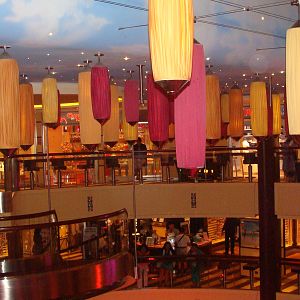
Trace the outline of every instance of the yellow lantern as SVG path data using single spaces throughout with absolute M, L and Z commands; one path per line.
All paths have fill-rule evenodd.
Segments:
M 286 41 L 286 83 L 287 105 L 288 123 L 290 135 L 300 135 L 300 120 L 299 116 L 300 112 L 299 108 L 300 100 L 300 27 L 294 27 L 287 30 Z
M 120 124 L 119 113 L 120 115 L 119 106 L 119 101 L 118 99 L 120 94 L 119 89 L 116 85 L 111 85 L 111 114 L 110 118 L 103 126 L 104 143 L 112 147 L 118 142 L 119 138 L 119 128 Z
M 19 70 L 17 62 L 8 55 L 6 51 L 6 47 L 1 47 L 4 48 L 4 53 L 0 57 L 0 147 L 1 151 L 7 156 L 20 147 L 20 109 L 19 86 Z
M 149 39 L 151 59 L 154 81 L 158 83 L 168 94 L 177 94 L 191 78 L 192 64 L 192 58 L 194 31 L 194 27 L 193 0 L 148 0 L 149 12 L 148 14 L 149 18 Z
M 132 144 L 137 140 L 138 136 L 138 124 L 136 123 L 133 125 L 129 124 L 126 120 L 125 110 L 124 103 L 124 99 L 122 102 L 122 126 L 124 135 L 124 139 L 131 145 Z M 125 98 L 123 97 L 122 97 L 123 99 Z
M 210 74 L 206 75 L 206 140 L 217 140 L 221 138 L 221 117 L 220 96 L 220 91 L 219 80 L 217 76 Z
M 229 123 L 229 94 L 226 93 L 221 95 L 221 118 L 223 123 Z
M 266 83 L 264 82 L 256 81 L 251 83 L 250 88 L 250 98 L 251 120 L 251 124 L 252 132 L 253 136 L 259 137 L 263 137 L 268 135 L 268 107 L 267 98 Z
M 22 82 L 19 87 L 20 91 L 20 145 L 23 150 L 28 150 L 34 143 L 35 118 L 34 103 L 33 86 L 28 82 Z
M 279 94 L 272 94 L 272 99 L 273 117 L 273 135 L 279 135 L 281 132 L 281 99 Z
M 57 83 L 56 79 L 52 77 L 48 74 L 48 78 L 47 76 L 42 82 L 42 107 L 43 123 L 46 124 L 57 124 L 58 118 L 58 96 Z M 51 68 L 48 68 L 48 73 L 50 69 Z
M 79 105 L 80 127 L 80 131 L 81 143 L 89 149 L 95 149 L 97 145 L 101 143 L 101 127 L 100 123 L 95 120 L 93 114 L 92 110 L 91 93 L 91 70 L 87 69 L 79 73 L 78 80 L 78 93 Z
M 235 139 L 239 139 L 243 136 L 244 132 L 244 125 L 243 104 L 243 97 L 242 90 L 238 88 L 237 84 L 230 89 L 229 94 L 229 101 L 230 99 L 229 108 L 229 124 L 228 133 L 231 137 Z

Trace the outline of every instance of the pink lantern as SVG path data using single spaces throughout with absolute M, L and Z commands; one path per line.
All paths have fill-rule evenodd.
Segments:
M 205 162 L 206 130 L 206 88 L 204 54 L 203 46 L 200 44 L 194 44 L 193 56 L 192 75 L 190 83 L 177 97 L 175 100 L 175 128 L 176 148 L 177 166 L 180 168 L 194 169 L 204 166 Z
M 126 120 L 129 124 L 133 126 L 134 125 L 139 121 L 139 85 L 137 81 L 135 80 L 130 79 L 125 82 L 124 91 L 124 104 Z
M 110 84 L 108 68 L 100 63 L 100 57 L 104 55 L 99 53 L 94 55 L 98 57 L 98 63 L 92 67 L 91 72 L 91 89 L 92 107 L 94 118 L 102 125 L 110 118 L 111 112 L 111 97 Z
M 168 99 L 165 95 L 160 89 L 154 82 L 152 74 L 147 76 L 148 103 L 148 121 L 150 138 L 153 143 L 159 147 L 168 140 L 169 128 L 169 103 Z

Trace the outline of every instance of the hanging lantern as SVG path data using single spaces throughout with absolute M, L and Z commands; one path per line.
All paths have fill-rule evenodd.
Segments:
M 98 53 L 94 55 L 98 57 L 98 63 L 92 67 L 91 74 L 91 88 L 92 106 L 94 118 L 102 125 L 110 118 L 111 112 L 111 95 L 109 75 L 108 68 L 102 65 L 100 61 L 100 57 L 105 55 Z
M 22 75 L 19 88 L 20 92 L 20 145 L 23 150 L 27 151 L 34 143 L 35 120 L 34 101 L 33 88 L 31 84 L 27 80 L 27 76 L 23 74 Z
M 54 68 L 51 67 L 47 67 L 46 70 L 48 70 L 48 75 L 42 82 L 42 107 L 43 123 L 48 126 L 51 126 L 51 124 L 56 124 L 58 119 L 58 112 L 59 108 L 58 103 L 57 82 L 55 78 L 51 77 L 50 71 Z
M 203 46 L 200 44 L 194 44 L 192 76 L 190 83 L 175 100 L 175 124 L 176 150 L 177 166 L 180 168 L 194 169 L 195 168 L 203 167 L 205 162 L 206 130 L 206 95 L 204 53 Z
M 125 110 L 125 104 L 123 100 L 122 111 L 122 125 L 124 136 L 124 138 L 129 145 L 131 145 L 137 140 L 138 136 L 138 125 L 137 123 L 133 125 L 132 125 L 126 121 Z
M 272 94 L 272 99 L 273 117 L 273 135 L 279 135 L 281 132 L 281 99 L 279 94 L 277 92 L 276 94 Z
M 243 136 L 244 132 L 244 124 L 243 103 L 243 97 L 242 90 L 236 85 L 235 85 L 230 89 L 229 94 L 229 127 L 228 132 L 231 137 L 238 140 L 239 139 Z
M 191 78 L 192 62 L 192 56 L 194 32 L 194 27 L 193 0 L 149 0 L 149 21 L 148 23 L 151 60 L 154 80 L 165 90 L 167 94 L 178 94 Z
M 101 125 L 94 119 L 92 110 L 91 89 L 91 72 L 87 65 L 85 70 L 79 73 L 78 78 L 78 95 L 79 105 L 80 127 L 80 133 L 81 143 L 86 146 L 90 150 L 94 150 L 101 141 Z
M 61 101 L 61 96 L 59 90 L 57 90 L 58 107 L 58 113 L 57 122 L 55 123 L 50 124 L 47 126 L 53 129 L 55 129 L 59 127 L 60 126 L 61 112 L 61 105 L 60 107 Z
M 252 132 L 253 136 L 258 137 L 263 137 L 268 136 L 268 108 L 267 97 L 266 82 L 256 81 L 251 83 L 250 88 L 250 98 L 251 120 L 251 124 Z
M 133 71 L 130 70 L 129 72 L 131 76 L 131 78 L 127 80 L 126 80 L 124 88 L 124 105 L 126 121 L 131 125 L 132 125 L 136 124 L 139 120 L 139 96 L 140 98 L 139 91 L 139 85 L 138 81 L 132 79 L 132 75 Z
M 300 121 L 299 116 L 300 112 L 299 108 L 300 86 L 300 59 L 299 61 L 300 53 L 300 35 L 299 20 L 293 27 L 287 30 L 286 41 L 286 83 L 287 105 L 287 110 L 289 126 L 289 131 L 290 135 L 300 135 Z
M 217 76 L 210 74 L 210 70 L 206 76 L 206 139 L 212 142 L 217 140 L 221 138 L 221 117 L 220 96 L 220 91 L 219 80 Z
M 119 138 L 119 130 L 120 124 L 119 113 L 120 115 L 119 108 L 119 101 L 118 99 L 120 94 L 119 91 L 118 87 L 114 85 L 110 85 L 111 93 L 111 115 L 109 120 L 103 125 L 104 143 L 112 147 L 118 142 Z
M 0 48 L 4 49 L 4 53 L 0 57 L 0 151 L 7 156 L 11 155 L 14 151 L 20 147 L 20 109 L 19 86 L 19 72 L 18 65 L 15 59 L 13 59 L 7 54 L 6 49 L 10 47 L 6 46 L 1 46 Z
M 168 139 L 169 133 L 169 102 L 167 97 L 163 94 L 159 88 L 154 82 L 152 74 L 149 74 L 147 77 L 148 105 L 148 122 L 150 138 L 153 143 L 160 148 Z

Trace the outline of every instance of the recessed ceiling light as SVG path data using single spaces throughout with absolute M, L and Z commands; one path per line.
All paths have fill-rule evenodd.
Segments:
M 82 55 L 86 54 L 82 51 L 81 54 Z
M 130 58 L 126 56 L 122 59 L 126 60 L 124 61 L 128 61 Z
M 274 73 L 270 74 L 273 76 L 276 74 Z
M 278 86 L 279 86 L 279 83 L 275 84 Z
M 50 53 L 45 54 L 48 56 L 50 56 Z
M 148 72 L 150 71 L 145 71 L 146 74 L 150 73 Z
M 286 86 L 282 85 L 282 89 L 283 88 Z
M 206 60 L 209 61 L 210 61 L 211 58 L 210 57 L 206 57 Z
M 243 74 L 243 77 L 247 76 L 245 75 L 247 74 Z
M 115 85 L 118 83 L 114 82 L 114 86 Z
M 145 74 L 144 78 L 147 79 L 147 76 Z
M 110 72 L 110 69 L 108 69 L 108 72 Z
M 246 84 L 243 86 L 246 88 L 249 86 Z
M 124 79 L 124 82 L 126 82 L 126 79 Z
M 269 77 L 266 76 L 263 78 L 267 79 Z
M 28 57 L 25 59 L 30 60 L 30 58 Z
M 53 36 L 53 32 L 49 32 L 48 35 L 49 36 Z
M 262 15 L 261 20 L 264 21 L 265 19 L 264 15 L 263 17 Z
M 282 74 L 284 74 L 286 72 L 283 70 L 279 72 Z
M 123 67 L 122 71 L 126 71 L 125 67 L 124 69 Z
M 59 58 L 58 62 L 62 62 L 61 58 L 60 60 Z
M 50 73 L 53 75 L 57 74 L 57 72 L 53 71 Z

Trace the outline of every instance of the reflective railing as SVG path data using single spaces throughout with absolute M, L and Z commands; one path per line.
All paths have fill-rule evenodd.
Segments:
M 46 154 L 38 154 L 16 155 L 10 158 L 2 159 L 4 163 L 4 171 L 0 172 L 0 187 L 7 190 L 7 185 L 14 190 L 44 188 L 48 187 L 48 170 L 50 187 L 60 187 L 102 185 L 112 185 L 140 183 L 153 183 L 202 182 L 250 182 L 257 181 L 258 173 L 257 147 L 240 148 L 216 147 L 208 147 L 206 153 L 205 168 L 190 170 L 177 168 L 176 154 L 175 150 L 124 151 L 108 151 L 65 153 L 49 153 L 49 171 L 47 161 Z M 296 155 L 297 147 L 277 147 L 274 151 L 276 163 L 276 182 L 300 181 L 300 162 L 298 163 Z M 290 172 L 286 169 L 287 163 L 292 156 L 294 166 L 292 179 L 286 175 Z
M 58 222 L 55 211 L 27 215 L 2 217 L 0 219 L 0 263 L 2 267 L 0 271 L 0 276 L 27 274 L 33 272 L 38 272 L 58 267 L 61 268 L 88 261 L 97 261 L 111 257 L 119 253 L 128 251 L 129 236 L 128 231 L 127 211 L 124 209 L 114 213 L 81 219 Z

